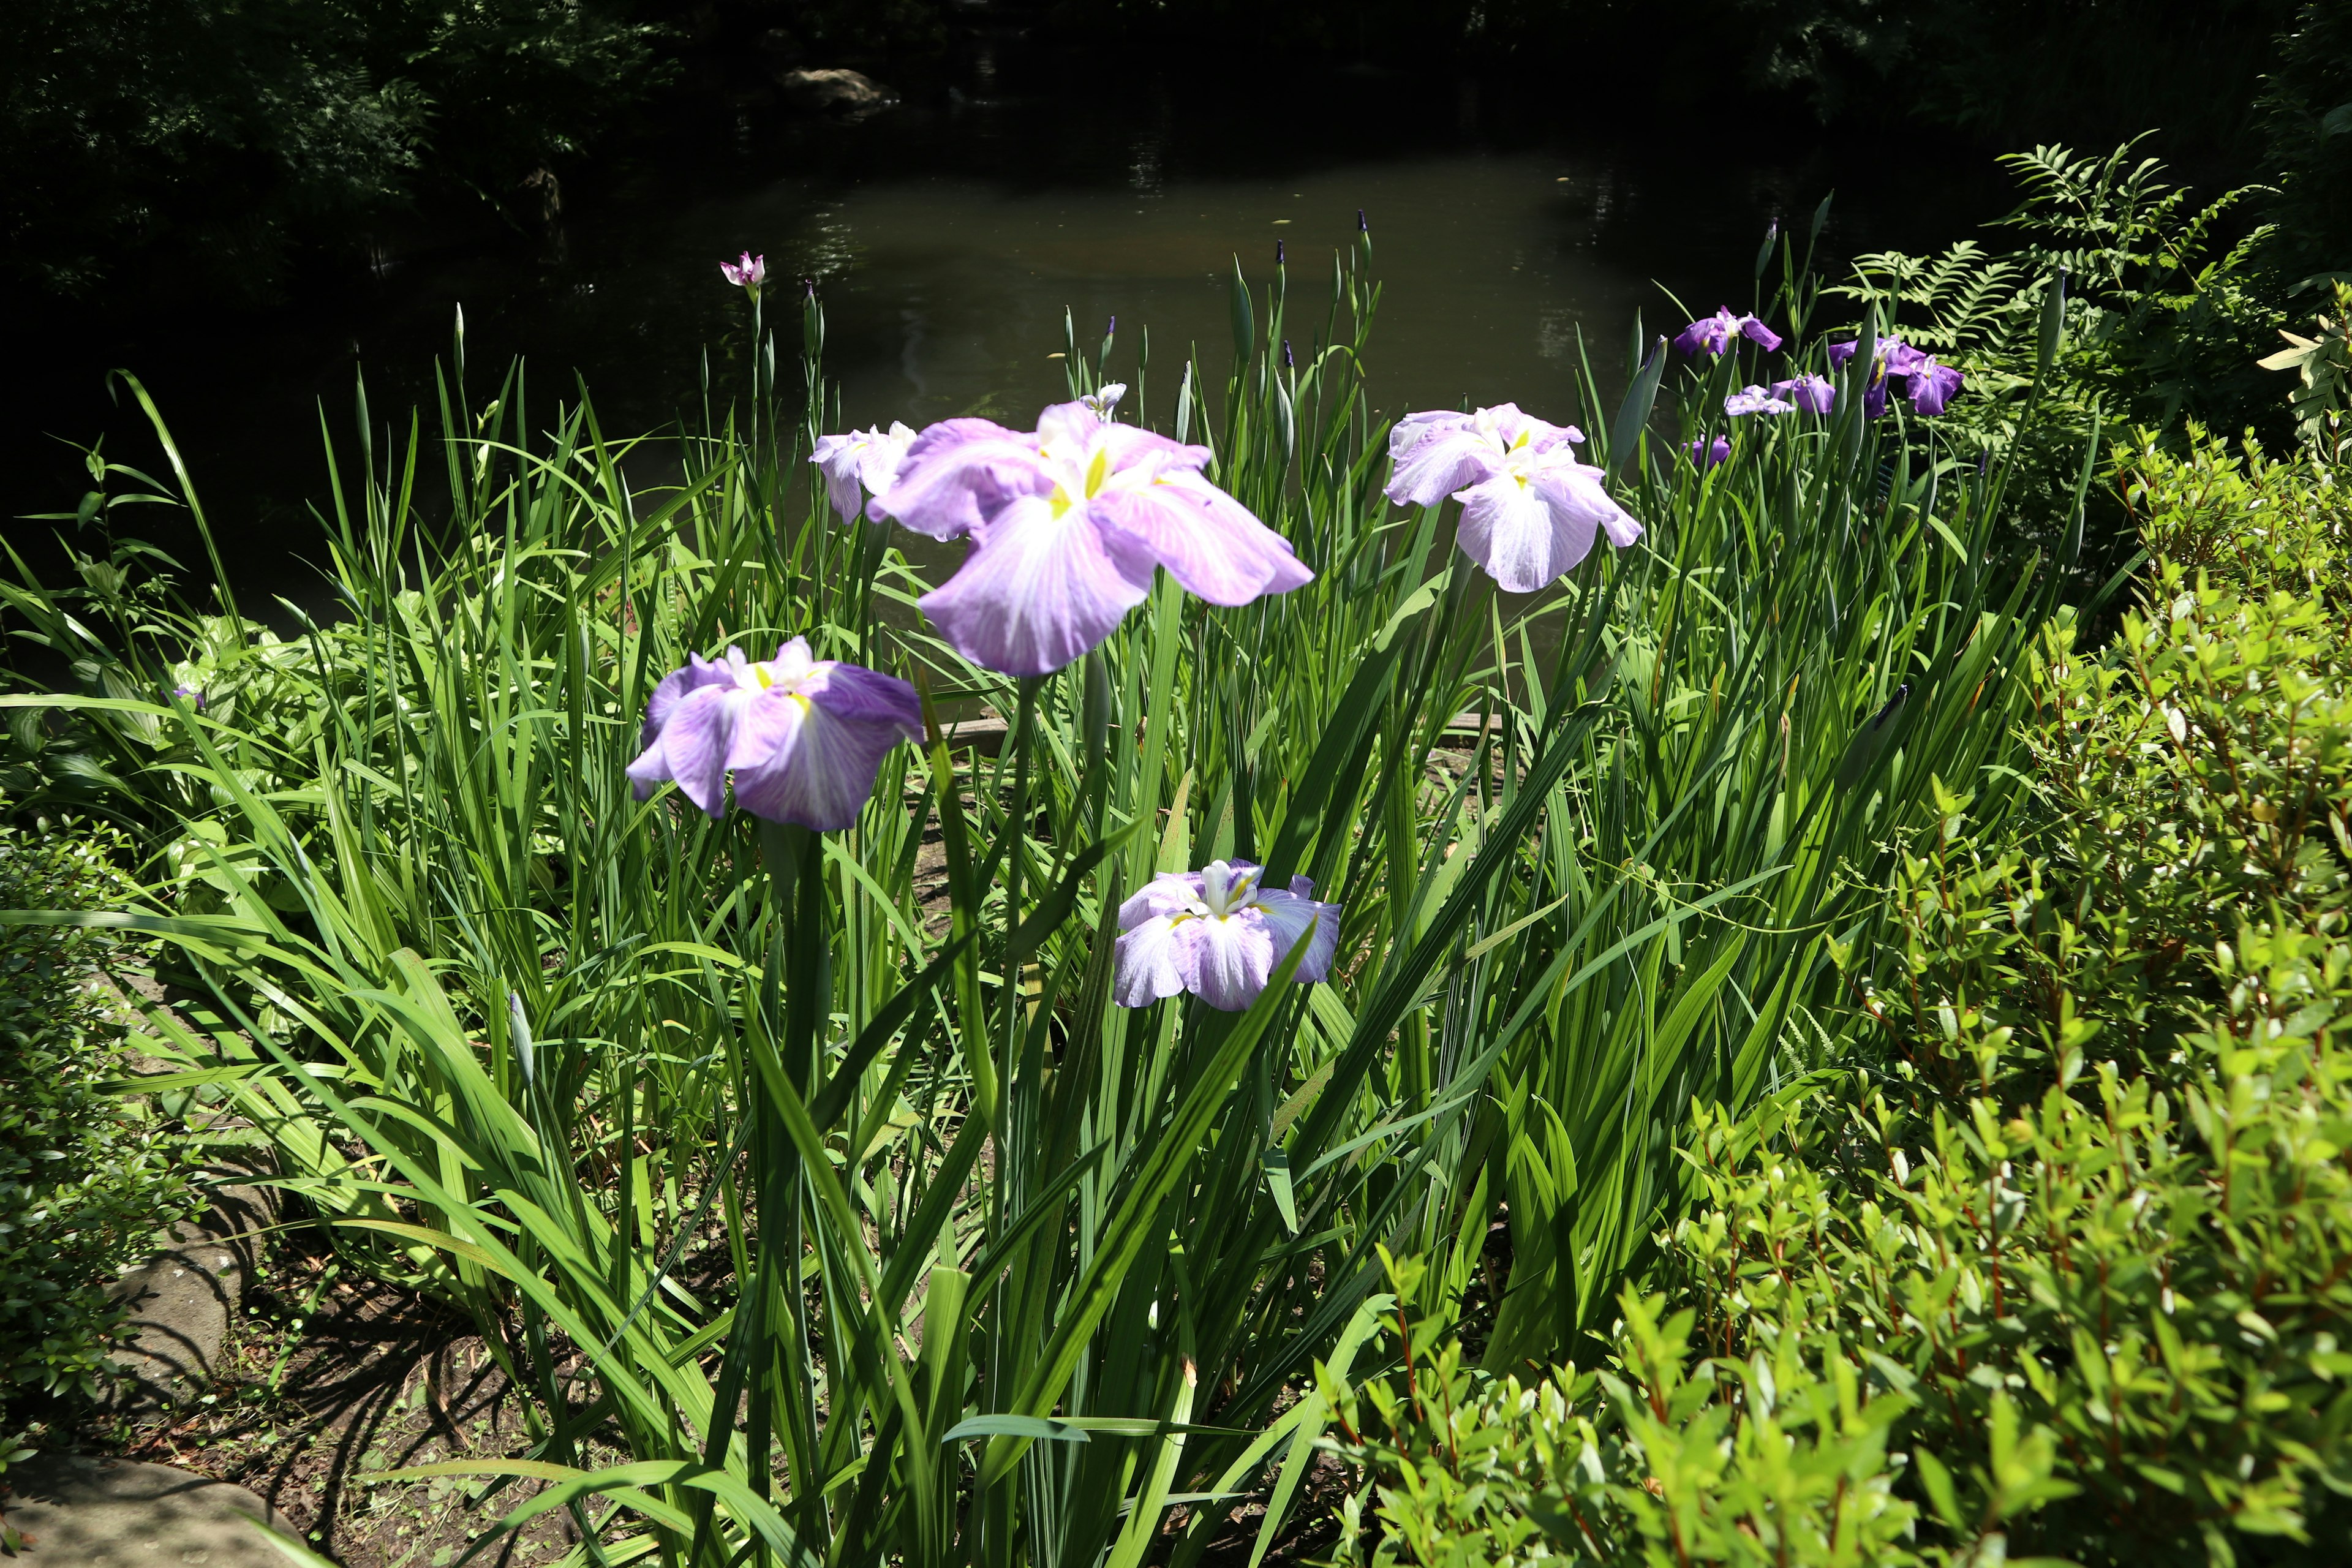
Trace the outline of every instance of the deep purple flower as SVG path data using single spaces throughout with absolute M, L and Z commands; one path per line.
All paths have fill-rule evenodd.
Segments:
M 726 280 L 731 285 L 742 288 L 756 301 L 766 277 L 763 256 L 756 258 L 747 251 L 741 254 L 739 263 L 720 262 L 720 268 Z
M 1385 493 L 1399 505 L 1435 506 L 1450 495 L 1464 506 L 1456 536 L 1462 549 L 1507 592 L 1534 593 L 1565 574 L 1585 558 L 1602 531 L 1616 547 L 1630 546 L 1642 533 L 1642 526 L 1607 494 L 1601 468 L 1578 461 L 1571 447 L 1584 437 L 1572 426 L 1554 426 L 1507 404 L 1468 414 L 1437 410 L 1409 415 L 1391 430 L 1391 477 Z
M 1798 409 L 1818 415 L 1826 415 L 1833 409 L 1836 393 L 1834 384 L 1822 375 L 1807 374 L 1772 384 L 1769 389 L 1773 396 L 1785 398 Z
M 1919 361 L 1927 357 L 1895 336 L 1888 335 L 1876 340 L 1874 364 L 1864 388 L 1864 402 L 1865 416 L 1874 418 L 1883 416 L 1885 407 L 1888 378 L 1892 375 L 1907 375 Z M 1828 353 L 1832 367 L 1843 367 L 1859 349 L 1859 339 L 1829 345 Z
M 1727 435 L 1717 435 L 1710 443 L 1696 439 L 1685 444 L 1685 450 L 1692 460 L 1709 469 L 1727 460 L 1731 452 L 1731 445 Z
M 923 732 L 919 702 L 910 684 L 845 662 L 812 660 L 807 639 L 797 637 L 781 647 L 773 661 L 747 661 L 737 647 L 713 661 L 691 656 L 688 666 L 667 676 L 651 697 L 641 737 L 644 751 L 625 770 L 641 801 L 667 779 L 715 820 L 724 812 L 727 773 L 733 770 L 736 804 L 761 818 L 826 831 L 849 827 L 872 792 L 881 759 L 900 741 L 920 742 Z
M 1005 674 L 1039 675 L 1059 668 L 1100 643 L 1149 592 L 1155 567 L 1165 567 L 1186 590 L 1213 604 L 1231 606 L 1299 586 L 1313 578 L 1285 540 L 1199 472 L 1213 454 L 1129 426 L 1107 422 L 1080 401 L 1045 408 L 1034 432 L 1014 432 L 979 418 L 950 419 L 930 426 L 917 438 L 888 492 L 868 503 L 868 512 L 940 540 L 970 533 L 975 546 L 953 578 L 919 601 L 924 613 L 964 658 Z
M 1725 410 L 1727 416 L 1739 416 L 1759 414 L 1779 415 L 1791 412 L 1795 405 L 1780 398 L 1759 385 L 1750 385 L 1726 398 Z
M 809 461 L 821 468 L 826 478 L 829 503 L 845 523 L 861 510 L 861 485 L 866 495 L 877 497 L 891 485 L 917 434 L 902 423 L 894 422 L 887 433 L 878 427 L 823 437 L 814 445 Z
M 201 689 L 183 683 L 173 688 L 172 696 L 190 703 L 194 710 L 201 713 L 205 707 L 205 694 Z
M 1958 391 L 1964 379 L 1962 372 L 1955 367 L 1939 364 L 1932 354 L 1919 354 L 1908 367 L 1906 392 L 1916 412 L 1923 416 L 1936 416 L 1943 413 L 1951 396 Z
M 1730 350 L 1736 338 L 1745 337 L 1769 352 L 1779 349 L 1784 340 L 1754 315 L 1735 315 L 1727 308 L 1720 308 L 1714 316 L 1694 321 L 1674 340 L 1674 347 L 1688 356 L 1704 351 L 1718 357 Z
M 1294 974 L 1298 984 L 1325 980 L 1338 948 L 1340 907 L 1314 900 L 1312 881 L 1295 876 L 1287 892 L 1258 887 L 1260 868 L 1249 862 L 1217 860 L 1197 873 L 1161 873 L 1120 906 L 1112 993 L 1118 1005 L 1135 1008 L 1188 990 L 1221 1011 L 1247 1009 L 1296 943 L 1306 936 L 1309 944 Z

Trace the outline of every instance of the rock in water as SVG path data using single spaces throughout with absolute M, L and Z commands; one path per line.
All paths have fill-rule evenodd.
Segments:
M 858 117 L 898 102 L 896 93 L 856 70 L 843 68 L 797 69 L 780 73 L 776 79 L 789 104 L 804 111 Z
M 43 1455 L 10 1467 L 6 1476 L 5 1524 L 26 1542 L 14 1561 L 30 1568 L 109 1568 L 190 1563 L 210 1568 L 286 1568 L 287 1560 L 254 1525 L 258 1520 L 289 1535 L 299 1536 L 292 1525 L 246 1489 L 162 1465 L 78 1456 Z

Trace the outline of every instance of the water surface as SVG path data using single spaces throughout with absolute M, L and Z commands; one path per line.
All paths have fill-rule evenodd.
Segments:
M 104 396 L 104 371 L 121 364 L 141 374 L 171 419 L 236 573 L 258 592 L 317 597 L 314 507 L 326 496 L 320 417 L 350 446 L 355 378 L 363 365 L 379 430 L 431 399 L 433 365 L 462 303 L 477 389 L 509 354 L 527 354 L 539 407 L 589 384 L 607 433 L 662 428 L 696 403 L 706 361 L 719 396 L 744 382 L 749 318 L 715 264 L 744 247 L 765 253 L 782 286 L 786 351 L 797 339 L 793 279 L 815 279 L 829 317 L 827 359 L 852 424 L 979 413 L 1019 422 L 1061 394 L 1065 310 L 1089 351 L 1117 316 L 1113 376 L 1130 376 L 1150 329 L 1150 411 L 1164 419 L 1184 354 L 1197 343 L 1213 377 L 1230 358 L 1226 290 L 1236 259 L 1263 284 L 1280 241 L 1289 258 L 1290 329 L 1300 343 L 1319 332 L 1332 260 L 1367 215 L 1384 295 L 1368 363 L 1379 409 L 1511 400 L 1555 420 L 1589 418 L 1572 399 L 1580 329 L 1606 380 L 1616 379 L 1637 310 L 1653 329 L 1680 322 L 1669 291 L 1700 310 L 1750 300 L 1756 247 L 1769 222 L 1802 230 L 1822 195 L 1838 186 L 1824 252 L 1942 243 L 1994 209 L 1980 162 L 1822 140 L 1797 125 L 1711 129 L 1601 112 L 1534 85 L 1352 73 L 1134 82 L 1117 91 L 1075 90 L 1066 63 L 986 47 L 901 106 L 858 123 L 788 120 L 753 104 L 718 114 L 719 128 L 614 173 L 543 236 L 388 240 L 375 268 L 270 310 L 78 319 L 69 334 L 35 319 L 7 323 L 20 373 L 0 392 L 0 448 L 10 514 L 69 508 L 84 486 L 69 441 L 108 437 L 108 453 L 144 466 L 161 460 L 136 415 Z M 152 509 L 140 518 L 169 547 L 191 542 Z M 16 540 L 52 525 L 8 522 Z

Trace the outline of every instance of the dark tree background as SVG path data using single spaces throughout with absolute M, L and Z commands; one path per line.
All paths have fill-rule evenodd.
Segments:
M 2053 140 L 2096 148 L 2155 128 L 2150 145 L 2204 184 L 2273 183 L 2282 272 L 2352 267 L 2352 0 L 47 0 L 0 6 L 0 280 L 47 296 L 269 300 L 306 260 L 347 268 L 365 259 L 373 226 L 423 209 L 469 212 L 525 227 L 545 217 L 566 181 L 720 78 L 757 91 L 774 70 L 802 64 L 939 73 L 974 27 L 1009 29 L 1077 56 L 1074 83 L 1150 58 L 1212 72 L 1246 50 L 1269 60 L 1365 59 L 1412 68 L 1467 61 L 1560 83 L 1561 113 L 1704 116 L 1731 134 L 1764 134 L 1813 119 L 1864 135 L 1959 131 L 1998 152 Z

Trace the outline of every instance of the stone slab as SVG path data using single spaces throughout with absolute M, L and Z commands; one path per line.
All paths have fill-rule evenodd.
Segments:
M 250 1233 L 268 1226 L 275 1215 L 272 1191 L 237 1183 L 213 1187 L 210 1210 L 203 1220 L 176 1226 L 173 1246 L 112 1284 L 112 1296 L 128 1304 L 124 1342 L 111 1359 L 127 1375 L 116 1396 L 117 1406 L 138 1415 L 165 1408 L 214 1377 L 231 1320 L 240 1311 L 245 1289 L 259 1260 L 258 1241 Z
M 248 1489 L 163 1465 L 79 1456 L 43 1455 L 10 1467 L 5 1476 L 5 1522 L 27 1541 L 15 1562 L 26 1568 L 288 1568 L 288 1559 L 253 1526 L 257 1519 L 297 1538 L 300 1532 Z

